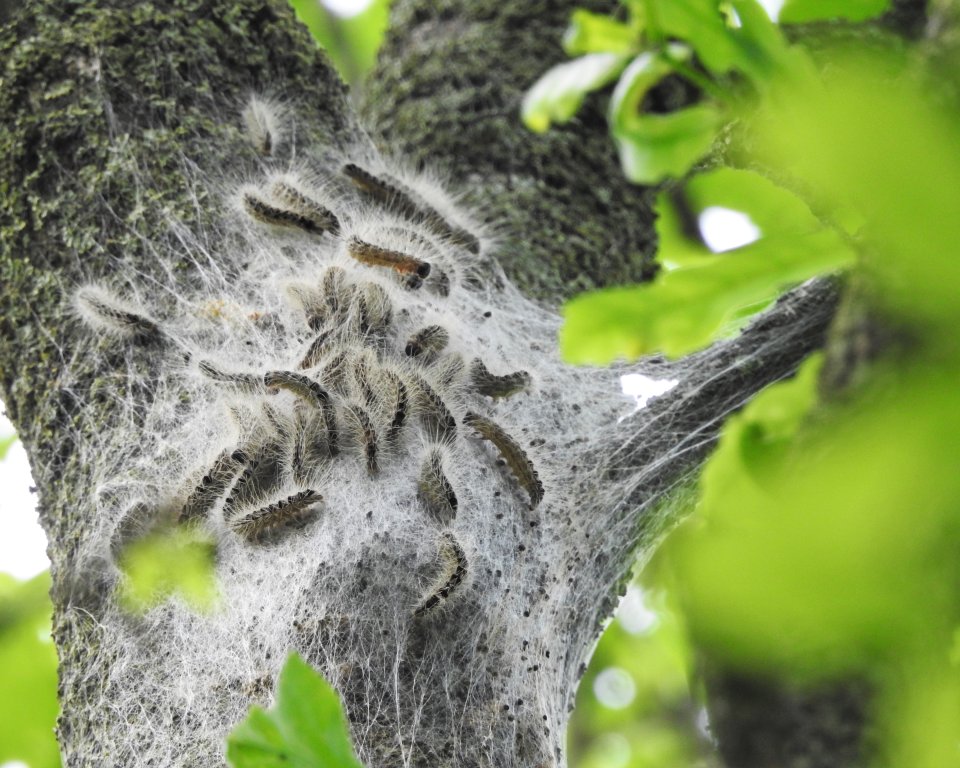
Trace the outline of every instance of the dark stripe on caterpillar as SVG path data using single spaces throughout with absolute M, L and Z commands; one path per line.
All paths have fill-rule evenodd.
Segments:
M 213 381 L 230 386 L 248 393 L 257 393 L 263 390 L 263 377 L 255 374 L 228 372 L 221 369 L 208 360 L 200 360 L 197 366 L 203 375 Z
M 369 266 L 374 266 L 390 268 L 402 275 L 415 275 L 422 279 L 429 275 L 431 266 L 430 264 L 405 253 L 371 244 L 354 236 L 347 242 L 347 248 L 349 255 L 358 261 Z
M 369 474 L 374 475 L 379 472 L 378 453 L 379 446 L 377 433 L 372 420 L 366 410 L 358 404 L 350 404 L 344 407 L 345 419 L 354 431 L 356 441 L 362 448 Z
M 530 383 L 530 375 L 525 371 L 518 371 L 500 376 L 491 373 L 480 358 L 474 358 L 470 367 L 471 382 L 478 392 L 496 399 L 513 395 L 526 389 Z
M 77 291 L 76 298 L 83 317 L 92 325 L 128 338 L 139 343 L 155 343 L 165 340 L 166 336 L 156 321 L 128 307 L 120 300 L 101 288 L 89 286 Z
M 491 420 L 469 411 L 463 420 L 464 424 L 473 428 L 485 439 L 492 443 L 499 451 L 521 486 L 529 495 L 532 509 L 536 507 L 542 499 L 544 494 L 544 488 L 532 463 L 520 447 L 501 427 Z
M 248 460 L 247 454 L 238 449 L 233 451 L 225 450 L 219 455 L 197 486 L 188 497 L 182 508 L 178 519 L 178 523 L 185 523 L 199 518 L 206 517 L 210 510 L 216 502 L 220 498 Z
M 276 181 L 271 187 L 270 191 L 274 198 L 281 202 L 292 211 L 311 221 L 318 230 L 326 231 L 337 235 L 340 230 L 340 223 L 335 214 L 288 183 L 281 181 Z
M 274 226 L 293 228 L 313 234 L 322 234 L 325 230 L 319 226 L 310 218 L 294 211 L 272 205 L 251 192 L 243 193 L 243 208 L 250 217 L 262 223 Z
M 412 379 L 419 391 L 419 398 L 421 409 L 421 420 L 432 432 L 431 436 L 438 439 L 451 440 L 456 436 L 456 421 L 441 397 L 423 377 L 414 375 Z
M 311 343 L 298 366 L 300 370 L 311 368 L 319 364 L 324 355 L 329 349 L 330 345 L 328 341 L 334 331 L 328 330 L 319 334 Z
M 443 350 L 449 341 L 449 333 L 442 327 L 438 325 L 431 325 L 417 331 L 407 342 L 405 349 L 405 354 L 410 357 L 415 357 L 425 354 L 436 354 Z
M 299 519 L 309 508 L 321 501 L 323 497 L 313 489 L 308 489 L 271 504 L 241 515 L 230 521 L 229 525 L 237 533 L 252 541 L 258 539 L 264 534 Z
M 455 537 L 451 532 L 447 531 L 441 535 L 439 546 L 439 552 L 441 563 L 441 569 L 434 584 L 428 591 L 414 611 L 414 617 L 420 617 L 447 604 L 455 595 L 467 576 L 467 562 L 465 552 Z
M 265 374 L 263 378 L 265 386 L 286 389 L 315 407 L 322 414 L 327 431 L 327 440 L 331 454 L 335 456 L 338 452 L 338 433 L 334 409 L 328 392 L 317 382 L 303 375 L 287 371 L 272 371 Z
M 444 471 L 442 450 L 434 446 L 428 452 L 424 460 L 418 480 L 418 486 L 419 496 L 436 521 L 441 525 L 447 525 L 456 517 L 458 506 L 457 496 Z
M 405 382 L 395 372 L 388 370 L 383 370 L 382 375 L 393 384 L 395 391 L 395 396 L 392 420 L 387 432 L 387 440 L 393 442 L 398 437 L 409 411 L 409 390 Z

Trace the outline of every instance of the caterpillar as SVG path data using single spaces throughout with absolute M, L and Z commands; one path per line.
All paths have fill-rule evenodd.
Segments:
M 77 291 L 75 296 L 81 315 L 90 325 L 142 343 L 157 342 L 165 339 L 165 335 L 158 323 L 147 316 L 135 311 L 104 289 L 94 286 L 85 286 Z
M 433 377 L 442 388 L 452 388 L 459 384 L 459 380 L 465 366 L 462 356 L 458 354 L 452 353 L 446 355 L 435 363 L 433 367 Z
M 217 500 L 226 490 L 248 458 L 244 451 L 238 449 L 233 451 L 225 450 L 217 457 L 212 466 L 189 496 L 183 506 L 179 515 L 178 522 L 182 524 L 206 516 Z
M 347 248 L 349 255 L 359 262 L 371 266 L 388 267 L 402 275 L 415 275 L 424 280 L 430 273 L 431 265 L 410 255 L 394 250 L 371 244 L 353 235 L 347 243 Z
M 271 156 L 280 143 L 281 138 L 280 123 L 275 106 L 271 103 L 256 96 L 252 96 L 243 111 L 242 115 L 249 140 L 257 152 L 261 155 L 267 157 Z
M 260 455 L 248 457 L 246 465 L 235 481 L 224 503 L 224 513 L 232 510 L 243 497 L 253 495 L 253 482 L 254 476 L 258 469 L 260 464 Z
M 318 364 L 328 350 L 330 346 L 328 342 L 333 332 L 331 329 L 318 334 L 309 346 L 306 352 L 297 367 L 302 370 L 314 367 Z
M 465 247 L 474 254 L 479 253 L 480 243 L 478 238 L 460 227 L 451 223 L 417 194 L 395 179 L 379 177 L 353 163 L 349 163 L 343 166 L 342 171 L 359 189 L 385 207 L 411 220 L 424 223 L 435 233 Z
M 441 568 L 434 583 L 412 613 L 416 619 L 438 608 L 445 606 L 455 595 L 458 589 L 467 577 L 467 560 L 463 548 L 451 532 L 446 531 L 440 536 L 439 549 Z
M 472 412 L 468 412 L 463 420 L 464 424 L 475 429 L 480 436 L 493 444 L 499 451 L 519 483 L 529 495 L 531 504 L 531 509 L 536 507 L 542 499 L 544 494 L 544 488 L 532 463 L 522 449 L 504 430 L 491 420 Z
M 378 372 L 376 359 L 369 350 L 364 350 L 354 356 L 352 368 L 353 379 L 357 396 L 367 407 L 377 404 L 381 399 L 377 390 L 375 378 Z
M 289 183 L 279 180 L 271 186 L 270 191 L 273 197 L 285 205 L 292 211 L 311 221 L 317 229 L 336 235 L 340 233 L 340 222 L 334 213 L 306 195 Z
M 311 507 L 321 501 L 323 497 L 311 488 L 289 496 L 271 504 L 257 509 L 232 519 L 228 525 L 237 533 L 252 541 L 259 539 L 264 533 L 274 530 L 297 519 Z
M 428 428 L 433 431 L 433 437 L 440 439 L 453 439 L 456 434 L 456 421 L 441 397 L 423 377 L 414 375 L 413 380 L 419 390 L 421 409 L 421 419 Z
M 330 453 L 328 431 L 322 417 L 314 412 L 307 410 L 297 412 L 295 419 L 292 456 L 292 467 L 294 479 L 298 484 L 307 484 L 311 477 L 325 462 L 327 455 L 320 451 L 325 447 L 328 455 Z
M 272 371 L 265 374 L 263 378 L 266 387 L 286 389 L 312 405 L 322 414 L 327 432 L 328 445 L 332 455 L 336 455 L 338 451 L 338 433 L 334 410 L 329 394 L 320 384 L 306 376 L 288 371 Z
M 319 377 L 330 389 L 336 391 L 341 394 L 346 394 L 347 386 L 347 374 L 350 355 L 348 349 L 341 347 L 339 350 L 334 352 L 328 359 L 328 361 L 321 371 Z
M 263 377 L 252 373 L 240 373 L 224 371 L 208 360 L 201 360 L 198 364 L 199 371 L 206 377 L 218 383 L 227 385 L 241 391 L 253 394 L 263 391 Z
M 433 447 L 428 451 L 422 466 L 418 481 L 419 496 L 429 511 L 439 524 L 447 525 L 456 517 L 458 506 L 457 496 L 444 471 L 442 451 L 437 447 Z
M 372 420 L 366 410 L 358 404 L 350 403 L 343 408 L 348 423 L 354 430 L 358 445 L 362 446 L 369 474 L 374 475 L 379 472 L 378 453 L 378 436 Z
M 359 302 L 361 326 L 361 332 L 365 335 L 384 335 L 392 322 L 393 312 L 392 303 L 386 291 L 377 283 L 368 282 L 362 286 L 359 298 Z
M 407 342 L 404 350 L 406 355 L 410 357 L 415 357 L 425 354 L 436 354 L 443 350 L 449 341 L 449 333 L 439 325 L 431 325 L 417 331 Z
M 314 220 L 310 217 L 289 209 L 279 207 L 268 202 L 252 191 L 245 191 L 242 196 L 243 207 L 247 214 L 255 220 L 268 225 L 298 229 L 313 234 L 321 234 L 326 230 L 322 227 L 317 225 Z
M 471 382 L 478 392 L 496 399 L 510 396 L 522 391 L 528 387 L 530 382 L 530 375 L 525 371 L 518 371 L 500 376 L 491 373 L 480 358 L 474 358 L 470 366 L 470 372 Z
M 409 409 L 409 390 L 406 384 L 399 375 L 392 371 L 384 369 L 381 374 L 393 384 L 396 394 L 394 404 L 392 420 L 387 432 L 387 440 L 391 442 L 395 441 L 399 434 L 406 419 Z

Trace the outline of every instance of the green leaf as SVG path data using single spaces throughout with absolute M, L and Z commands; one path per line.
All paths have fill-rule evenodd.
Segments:
M 9 436 L 0 438 L 0 460 L 4 459 L 11 446 L 15 443 L 18 438 L 18 435 L 14 434 Z
M 650 51 L 637 57 L 622 74 L 611 99 L 609 119 L 625 175 L 636 183 L 653 184 L 669 176 L 682 176 L 710 149 L 721 122 L 721 115 L 717 108 L 708 104 L 700 104 L 666 114 L 653 114 L 640 112 L 644 96 L 658 83 L 673 71 L 672 63 L 663 57 Z M 672 58 L 684 58 L 689 56 L 689 49 L 671 44 L 670 51 Z
M 612 53 L 593 53 L 554 67 L 546 72 L 532 87 L 525 96 L 522 107 L 522 119 L 529 129 L 539 133 L 545 132 L 551 124 L 568 122 L 576 113 L 589 92 L 602 88 L 614 80 L 627 64 L 628 57 Z
M 122 555 L 121 567 L 125 575 L 120 592 L 120 602 L 129 612 L 142 613 L 173 595 L 178 595 L 196 610 L 206 610 L 213 606 L 217 593 L 214 575 L 215 555 L 215 543 L 196 525 L 159 530 L 131 544 Z
M 280 674 L 275 704 L 269 711 L 253 706 L 248 717 L 230 733 L 227 743 L 227 759 L 233 768 L 362 768 L 353 751 L 346 722 L 338 695 L 312 668 L 295 653 L 291 653 Z
M 59 750 L 53 731 L 59 707 L 57 700 L 57 655 L 50 636 L 52 607 L 48 594 L 50 587 L 49 573 L 45 572 L 23 583 L 0 572 L 0 677 L 3 694 L 0 698 L 0 762 L 22 761 L 34 768 L 56 768 L 60 767 Z
M 930 654 L 942 668 L 960 615 L 960 560 L 958 551 L 960 479 L 954 463 L 960 452 L 960 411 L 955 407 L 956 373 L 931 367 L 877 374 L 872 388 L 856 401 L 819 414 L 818 421 L 797 431 L 797 418 L 810 400 L 815 379 L 774 386 L 726 425 L 720 446 L 704 473 L 703 513 L 680 529 L 668 544 L 694 636 L 711 654 L 739 667 L 779 670 L 804 679 L 846 675 Z
M 298 18 L 310 31 L 316 41 L 328 54 L 343 79 L 353 85 L 358 84 L 373 66 L 388 23 L 390 0 L 373 0 L 365 10 L 352 17 L 342 17 L 328 10 L 321 0 L 288 0 Z
M 633 359 L 657 351 L 674 358 L 703 347 L 716 337 L 741 308 L 767 301 L 788 285 L 853 264 L 853 255 L 840 238 L 828 230 L 807 235 L 765 238 L 744 247 L 704 261 L 702 265 L 678 269 L 662 274 L 651 284 L 592 292 L 574 298 L 563 307 L 565 320 L 560 336 L 561 351 L 566 362 L 606 364 L 617 358 Z
M 649 25 L 658 30 L 663 38 L 677 38 L 683 40 L 695 49 L 698 57 L 707 68 L 718 74 L 729 70 L 740 64 L 743 54 L 733 33 L 721 14 L 716 0 L 648 0 Z
M 639 40 L 639 30 L 606 15 L 597 14 L 583 9 L 579 9 L 573 12 L 570 25 L 564 36 L 564 49 L 568 55 L 575 56 L 593 53 L 612 53 L 624 55 L 634 53 Z
M 780 11 L 778 20 L 781 24 L 800 23 L 823 20 L 842 19 L 857 22 L 867 20 L 883 13 L 890 7 L 890 0 L 786 0 Z

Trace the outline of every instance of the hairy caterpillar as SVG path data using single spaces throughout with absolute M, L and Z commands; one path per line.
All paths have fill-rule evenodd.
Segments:
M 456 422 L 443 399 L 423 377 L 414 375 L 413 380 L 419 392 L 419 398 L 421 406 L 421 419 L 428 428 L 433 432 L 433 436 L 439 439 L 453 439 L 456 434 Z
M 260 464 L 260 455 L 248 457 L 246 465 L 235 481 L 227 498 L 224 503 L 224 511 L 226 512 L 233 509 L 242 497 L 250 495 L 254 476 L 258 469 Z
M 422 465 L 418 481 L 419 496 L 435 519 L 442 525 L 447 525 L 456 517 L 458 506 L 457 496 L 444 471 L 442 451 L 437 447 L 432 447 L 428 452 Z
M 354 236 L 347 243 L 348 254 L 359 262 L 367 265 L 390 268 L 402 275 L 415 275 L 422 280 L 430 274 L 431 265 L 410 255 L 394 250 L 369 243 Z
M 480 245 L 478 238 L 465 230 L 451 223 L 417 194 L 395 179 L 379 177 L 353 163 L 349 163 L 343 166 L 342 171 L 356 186 L 383 206 L 413 221 L 422 222 L 437 234 L 448 238 L 453 242 L 464 246 L 473 253 L 479 253 Z
M 92 326 L 141 342 L 156 342 L 164 339 L 165 335 L 158 323 L 145 315 L 134 310 L 105 290 L 95 286 L 87 286 L 78 290 L 76 294 L 77 305 L 83 318 Z
M 179 516 L 178 522 L 183 523 L 205 516 L 224 492 L 240 470 L 247 462 L 248 458 L 244 451 L 238 449 L 233 451 L 225 450 L 218 456 L 212 466 L 189 496 L 183 506 Z
M 319 333 L 309 346 L 306 352 L 297 367 L 302 370 L 314 367 L 318 364 L 328 350 L 330 346 L 328 342 L 333 332 L 332 329 Z
M 256 96 L 251 97 L 242 114 L 248 137 L 255 150 L 261 155 L 267 157 L 271 156 L 279 145 L 281 140 L 280 122 L 275 105 Z
M 458 354 L 452 353 L 446 355 L 434 364 L 432 373 L 434 378 L 441 387 L 447 388 L 451 388 L 456 386 L 465 366 L 462 356 Z
M 295 417 L 292 457 L 292 467 L 294 479 L 298 484 L 307 484 L 324 463 L 330 453 L 329 432 L 322 416 L 308 409 L 299 409 Z M 326 454 L 320 452 L 325 446 Z
M 525 371 L 518 371 L 500 376 L 491 373 L 480 358 L 474 358 L 470 366 L 470 372 L 471 382 L 478 392 L 496 399 L 510 396 L 522 391 L 528 387 L 530 382 L 530 375 Z
M 378 366 L 375 356 L 368 350 L 364 350 L 354 356 L 352 367 L 352 373 L 357 396 L 367 407 L 377 404 L 381 399 L 377 391 L 375 378 L 378 372 Z
M 536 507 L 542 499 L 544 494 L 544 488 L 532 463 L 517 443 L 501 428 L 491 420 L 472 412 L 468 412 L 463 420 L 464 424 L 473 428 L 485 439 L 492 443 L 499 451 L 519 483 L 529 495 L 532 509 Z
M 377 433 L 369 414 L 361 405 L 349 402 L 344 408 L 345 419 L 354 432 L 357 444 L 361 446 L 364 454 L 369 474 L 374 475 L 379 472 L 378 453 L 379 446 Z
M 314 200 L 286 181 L 278 180 L 271 186 L 270 191 L 273 197 L 284 204 L 291 211 L 311 221 L 316 229 L 336 234 L 340 233 L 340 222 L 334 213 Z
M 365 335 L 381 336 L 386 333 L 392 321 L 393 313 L 392 303 L 386 291 L 377 283 L 368 282 L 363 285 L 359 297 L 360 321 L 361 333 Z
M 451 532 L 446 531 L 440 536 L 439 549 L 441 568 L 434 583 L 427 592 L 415 609 L 413 615 L 419 617 L 447 604 L 454 595 L 467 576 L 467 560 L 463 548 Z
M 232 529 L 249 540 L 257 540 L 265 533 L 276 529 L 301 517 L 301 515 L 311 507 L 322 500 L 322 496 L 311 488 L 297 493 L 269 505 L 257 509 L 232 519 L 229 524 Z
M 383 376 L 393 384 L 396 394 L 394 402 L 393 417 L 387 432 L 387 440 L 392 442 L 398 437 L 409 411 L 410 400 L 408 387 L 398 374 L 389 370 L 382 370 Z
M 201 360 L 198 364 L 199 371 L 206 377 L 218 383 L 230 386 L 238 390 L 252 394 L 263 392 L 263 377 L 252 373 L 240 373 L 224 371 L 208 360 Z
M 268 202 L 251 190 L 243 192 L 242 199 L 244 209 L 249 216 L 255 220 L 268 225 L 282 227 L 295 228 L 313 234 L 322 234 L 326 229 L 315 222 L 314 218 L 289 209 L 279 207 Z
M 417 331 L 407 342 L 404 352 L 408 357 L 415 357 L 425 354 L 436 354 L 443 350 L 449 341 L 449 333 L 442 327 L 438 325 L 431 325 Z
M 265 386 L 286 389 L 315 407 L 322 415 L 325 424 L 329 449 L 332 455 L 336 455 L 338 451 L 338 433 L 334 409 L 332 405 L 329 393 L 317 382 L 303 375 L 287 371 L 271 371 L 264 375 L 263 379 Z

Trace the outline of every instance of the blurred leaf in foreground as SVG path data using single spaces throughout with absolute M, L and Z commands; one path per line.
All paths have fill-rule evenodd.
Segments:
M 338 695 L 315 670 L 296 654 L 292 652 L 279 676 L 275 705 L 268 710 L 253 706 L 247 718 L 232 731 L 227 741 L 227 759 L 233 768 L 362 768 L 353 751 L 346 722 Z
M 18 440 L 18 436 L 15 434 L 5 437 L 0 437 L 0 460 L 4 459 L 11 446 Z
M 173 528 L 162 528 L 129 545 L 122 555 L 121 567 L 125 575 L 120 592 L 120 602 L 130 612 L 141 613 L 173 595 L 178 595 L 196 610 L 211 609 L 217 593 L 214 575 L 215 544 L 207 535 L 195 526 Z
M 890 5 L 890 0 L 785 0 L 778 17 L 780 23 L 785 24 L 837 19 L 843 19 L 856 22 L 872 18 L 886 11 Z
M 58 711 L 57 694 L 57 655 L 50 636 L 52 607 L 49 599 L 50 579 L 48 571 L 28 581 L 21 582 L 6 574 L 0 573 L 0 711 L 0 762 L 21 761 L 34 768 L 56 768 L 60 765 L 59 750 L 54 734 L 54 728 Z

